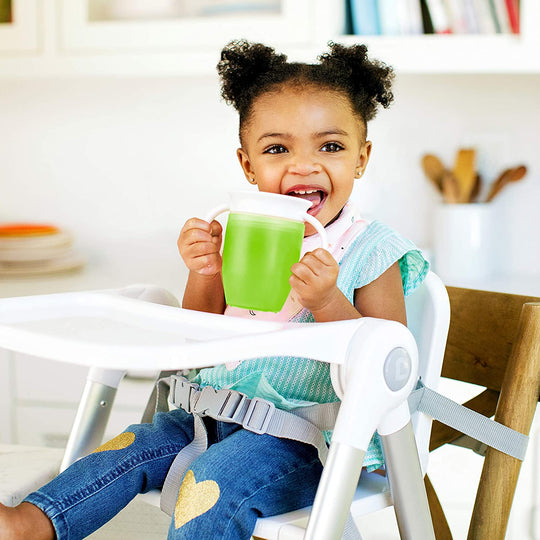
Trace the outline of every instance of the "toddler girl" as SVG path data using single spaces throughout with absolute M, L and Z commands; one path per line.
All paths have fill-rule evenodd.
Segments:
M 314 228 L 307 224 L 302 259 L 291 268 L 291 292 L 282 311 L 276 315 L 226 307 L 220 270 L 222 229 L 219 223 L 192 218 L 183 227 L 177 244 L 189 272 L 183 303 L 183 308 L 250 318 L 324 322 L 368 316 L 406 322 L 404 296 L 420 285 L 429 267 L 415 246 L 381 223 L 363 220 L 349 200 L 355 180 L 364 174 L 373 145 L 367 139 L 367 122 L 374 117 L 379 104 L 387 108 L 393 99 L 391 91 L 392 69 L 367 57 L 365 45 L 346 47 L 333 43 L 317 64 L 291 63 L 265 45 L 236 40 L 223 49 L 218 67 L 224 99 L 236 108 L 240 116 L 238 158 L 247 180 L 261 191 L 303 198 L 311 202 L 309 213 L 320 221 L 329 235 L 330 251 L 319 248 Z M 287 512 L 312 504 L 322 468 L 316 448 L 302 442 L 253 432 L 237 424 L 204 419 L 209 448 L 190 464 L 179 489 L 168 538 L 250 539 L 257 518 Z M 151 424 L 136 425 L 77 462 L 14 509 L 0 509 L 0 534 L 1 538 L 72 539 L 85 537 L 110 519 L 140 492 L 162 487 L 167 472 L 177 453 L 194 439 L 194 417 L 181 408 L 156 414 Z M 202 387 L 229 388 L 271 401 L 278 409 L 293 410 L 313 404 L 339 401 L 331 385 L 328 364 L 302 358 L 257 358 L 201 370 L 193 380 Z M 363 465 L 374 470 L 384 463 L 377 436 L 373 438 Z

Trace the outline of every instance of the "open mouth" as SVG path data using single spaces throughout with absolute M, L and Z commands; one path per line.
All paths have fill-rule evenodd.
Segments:
M 286 192 L 286 195 L 301 198 L 311 203 L 311 207 L 308 209 L 308 213 L 312 215 L 317 214 L 322 207 L 327 197 L 327 193 L 322 189 L 317 187 L 301 186 L 295 186 Z

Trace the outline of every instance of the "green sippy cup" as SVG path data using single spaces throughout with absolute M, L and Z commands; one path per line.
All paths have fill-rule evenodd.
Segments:
M 279 194 L 259 192 L 232 192 L 230 196 L 230 204 L 214 209 L 205 220 L 210 222 L 223 212 L 229 211 L 223 246 L 223 259 L 222 274 L 226 303 L 231 306 L 260 311 L 277 312 L 281 310 L 290 291 L 289 279 L 292 265 L 299 261 L 305 229 L 305 222 L 310 223 L 319 233 L 321 240 L 321 247 L 328 249 L 326 232 L 319 221 L 307 213 L 311 202 L 298 198 Z

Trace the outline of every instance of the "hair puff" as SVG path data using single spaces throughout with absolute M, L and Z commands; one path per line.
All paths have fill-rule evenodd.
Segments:
M 239 113 L 240 119 L 240 136 L 250 115 L 254 101 L 263 93 L 279 90 L 282 85 L 313 86 L 338 92 L 347 96 L 354 112 L 365 125 L 375 117 L 379 105 L 386 108 L 393 102 L 391 88 L 394 76 L 392 68 L 377 60 L 368 59 L 366 45 L 346 46 L 329 42 L 330 51 L 318 57 L 319 63 L 311 64 L 296 62 L 287 62 L 287 57 L 283 54 L 277 54 L 273 48 L 259 43 L 251 43 L 245 40 L 234 40 L 224 47 L 217 68 L 222 84 L 221 95 L 228 104 L 232 104 Z
M 218 73 L 222 82 L 222 89 L 221 94 L 225 101 L 242 114 L 250 107 L 253 97 L 252 90 L 257 87 L 261 77 L 273 72 L 277 66 L 285 64 L 287 59 L 285 54 L 276 54 L 274 49 L 259 43 L 251 43 L 245 40 L 236 40 L 231 42 L 222 50 L 220 61 L 217 66 Z
M 394 77 L 392 68 L 377 60 L 372 60 L 368 58 L 366 45 L 354 45 L 347 47 L 330 41 L 329 46 L 332 52 L 323 54 L 319 58 L 322 68 L 326 70 L 329 80 L 342 81 L 343 89 L 347 88 L 348 94 L 356 108 L 362 115 L 366 122 L 375 118 L 378 103 L 385 108 L 389 107 L 393 100 L 391 88 Z

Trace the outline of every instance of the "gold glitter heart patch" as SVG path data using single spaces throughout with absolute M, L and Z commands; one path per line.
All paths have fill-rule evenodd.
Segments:
M 212 480 L 201 481 L 197 483 L 193 471 L 189 470 L 186 474 L 180 488 L 174 512 L 175 529 L 179 528 L 190 521 L 211 509 L 219 499 L 220 491 L 218 484 Z
M 101 452 L 111 450 L 120 450 L 128 447 L 134 442 L 135 438 L 135 434 L 131 432 L 124 432 L 105 443 L 92 452 L 94 453 Z

